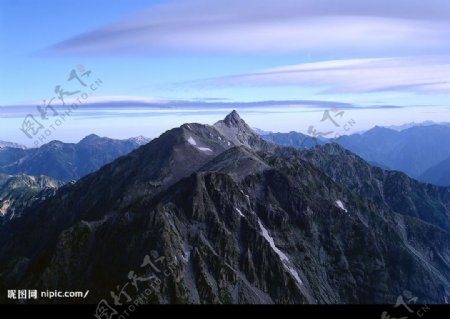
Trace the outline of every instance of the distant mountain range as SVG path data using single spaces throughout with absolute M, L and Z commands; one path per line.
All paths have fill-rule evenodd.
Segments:
M 401 125 L 394 125 L 386 127 L 387 128 L 398 131 L 400 131 L 414 127 L 421 126 L 430 126 L 434 125 L 449 126 L 450 128 L 450 123 L 439 123 L 431 121 L 425 121 L 419 123 L 413 122 Z
M 316 139 L 298 132 L 282 133 L 272 133 L 262 136 L 266 140 L 280 145 L 306 149 L 319 145 L 335 142 L 358 155 L 373 165 L 386 169 L 401 171 L 418 180 L 444 186 L 450 186 L 450 176 L 447 168 L 450 155 L 450 125 L 440 125 L 425 123 L 431 125 L 415 125 L 409 128 L 405 128 L 399 131 L 378 126 L 363 133 L 340 137 L 336 140 Z
M 267 135 L 272 133 L 274 132 L 268 131 L 267 131 L 257 128 L 252 128 L 252 130 L 256 133 L 261 136 Z
M 430 168 L 420 175 L 419 180 L 425 182 L 431 183 L 436 185 L 445 186 L 450 186 L 450 157 Z
M 139 137 L 126 140 L 117 140 L 100 137 L 96 135 L 89 135 L 76 144 L 72 143 L 65 143 L 58 141 L 53 141 L 43 145 L 39 148 L 31 148 L 27 149 L 14 147 L 15 144 L 11 143 L 5 144 L 10 146 L 0 149 L 0 173 L 15 175 L 16 174 L 26 174 L 35 176 L 44 175 L 63 181 L 77 180 L 82 177 L 96 170 L 119 157 L 127 154 L 140 146 L 149 142 L 150 140 L 143 137 Z
M 0 149 L 9 148 L 13 148 L 26 149 L 26 147 L 22 145 L 15 143 L 10 142 L 0 141 Z
M 398 170 L 404 172 L 410 176 L 417 179 L 426 171 L 449 157 L 450 157 L 450 127 L 439 125 L 432 125 L 430 126 L 417 126 L 401 131 L 396 131 L 381 127 L 376 127 L 362 134 L 357 134 L 338 138 L 336 142 L 368 161 L 378 163 L 387 167 L 393 170 Z
M 130 283 L 131 278 L 159 278 L 159 288 L 141 299 L 145 303 L 210 303 L 217 304 L 240 303 L 395 303 L 399 295 L 408 290 L 423 303 L 446 303 L 450 298 L 450 189 L 417 182 L 401 172 L 387 171 L 370 165 L 360 157 L 334 143 L 301 150 L 277 145 L 262 139 L 234 111 L 213 126 L 191 123 L 167 131 L 156 139 L 75 182 L 58 189 L 55 195 L 24 210 L 22 216 L 6 224 L 0 234 L 0 289 L 4 291 L 13 287 L 24 289 L 78 291 L 91 290 L 86 299 L 77 299 L 76 302 L 97 304 L 101 299 L 113 304 L 111 292 L 121 288 L 134 297 L 137 291 Z M 1 293 L 0 302 L 15 302 Z M 126 296 L 121 294 L 118 301 L 127 302 Z M 143 282 L 136 281 L 136 287 L 143 288 Z M 47 302 L 57 303 L 65 300 L 55 299 Z

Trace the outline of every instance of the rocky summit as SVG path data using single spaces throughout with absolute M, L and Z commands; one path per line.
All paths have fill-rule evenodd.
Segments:
M 151 294 L 138 297 L 146 303 L 247 304 L 291 303 L 296 304 L 376 303 L 395 303 L 399 295 L 407 290 L 423 303 L 444 303 L 450 300 L 450 188 L 422 184 L 401 173 L 388 171 L 373 166 L 334 143 L 303 151 L 275 145 L 262 139 L 234 111 L 215 125 L 186 124 L 166 132 L 156 139 L 73 183 L 58 189 L 54 195 L 25 209 L 22 218 L 10 220 L 0 231 L 0 286 L 5 290 L 15 286 L 22 289 L 90 291 L 86 299 L 41 299 L 35 302 L 130 303 L 152 277 L 159 283 Z M 2 295 L 0 301 L 12 302 Z

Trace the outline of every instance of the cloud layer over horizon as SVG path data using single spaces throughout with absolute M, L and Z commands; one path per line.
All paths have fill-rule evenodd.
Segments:
M 63 113 L 74 102 L 77 106 L 77 112 L 72 116 L 79 117 L 103 118 L 114 117 L 131 117 L 145 115 L 183 114 L 187 113 L 210 114 L 222 113 L 226 110 L 238 109 L 248 112 L 274 113 L 281 112 L 288 110 L 293 111 L 323 110 L 324 109 L 337 108 L 342 110 L 361 109 L 391 109 L 402 108 L 402 106 L 390 105 L 365 105 L 363 106 L 345 102 L 318 100 L 280 100 L 245 102 L 210 99 L 184 100 L 173 100 L 148 97 L 97 96 L 89 99 L 81 104 L 74 100 L 67 100 L 65 105 L 56 103 L 52 104 L 55 110 Z M 36 103 L 29 103 L 20 105 L 0 106 L 0 117 L 5 118 L 20 118 L 32 113 L 36 113 Z

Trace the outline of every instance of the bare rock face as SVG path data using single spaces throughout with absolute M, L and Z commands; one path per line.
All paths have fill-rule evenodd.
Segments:
M 109 297 L 116 287 L 130 281 L 134 274 L 142 278 L 153 275 L 159 278 L 160 284 L 153 294 L 144 298 L 145 303 L 251 303 L 392 303 L 407 289 L 424 303 L 443 303 L 450 295 L 450 240 L 449 231 L 450 189 L 426 186 L 410 179 L 406 175 L 375 168 L 351 153 L 334 144 L 302 151 L 273 145 L 257 136 L 235 111 L 214 125 L 189 124 L 170 130 L 138 149 L 74 183 L 60 188 L 55 195 L 29 208 L 21 218 L 8 223 L 0 233 L 0 289 L 18 286 L 33 289 L 90 290 L 89 297 L 71 302 L 97 303 Z M 150 258 L 158 259 L 162 262 L 149 267 Z M 128 294 L 136 293 L 135 287 L 129 285 Z
M 277 147 L 273 144 L 269 143 L 264 140 L 248 126 L 246 122 L 240 118 L 239 114 L 234 110 L 230 114 L 225 117 L 225 119 L 214 124 L 214 127 L 232 143 L 233 145 L 238 146 L 242 145 L 251 148 L 255 150 L 264 150 L 269 151 L 274 149 Z
M 20 218 L 23 211 L 40 202 L 55 195 L 57 189 L 63 185 L 63 183 L 54 179 L 44 176 L 35 177 L 22 174 L 14 176 L 0 174 L 0 223 L 2 225 L 15 218 Z

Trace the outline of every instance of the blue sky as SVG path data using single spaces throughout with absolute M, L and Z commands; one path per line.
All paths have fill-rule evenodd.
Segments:
M 27 114 L 33 114 L 46 127 L 52 122 L 40 118 L 35 106 L 54 97 L 56 85 L 75 93 L 74 81 L 67 82 L 70 71 L 81 65 L 92 72 L 86 82 L 101 79 L 101 84 L 66 121 L 45 138 L 75 141 L 90 133 L 120 138 L 142 135 L 154 137 L 166 130 L 186 122 L 200 122 L 213 123 L 235 107 L 251 125 L 274 131 L 306 131 L 311 126 L 327 131 L 337 128 L 321 120 L 324 111 L 338 107 L 344 109 L 347 120 L 352 119 L 357 123 L 347 134 L 367 129 L 375 125 L 390 125 L 429 120 L 450 122 L 450 41 L 450 2 L 443 0 L 422 1 L 418 0 L 374 1 L 341 0 L 338 7 L 333 0 L 227 0 L 150 0 L 116 1 L 0 0 L 0 140 L 10 140 L 33 146 L 36 136 L 29 138 L 20 129 Z M 66 108 L 58 101 L 53 106 L 61 112 Z M 65 103 L 74 102 L 75 94 L 67 97 Z

